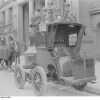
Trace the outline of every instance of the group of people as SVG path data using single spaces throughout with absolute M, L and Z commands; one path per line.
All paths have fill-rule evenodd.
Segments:
M 18 44 L 18 41 L 14 40 L 12 36 L 10 36 L 8 37 L 8 41 L 6 41 L 6 38 L 0 39 L 0 43 L 2 44 L 0 46 L 1 46 L 0 51 L 2 55 L 2 52 L 4 52 L 2 56 L 0 55 L 1 56 L 0 58 L 0 64 L 2 67 L 5 67 L 6 64 L 7 69 L 9 69 L 10 72 L 12 70 L 12 67 L 11 67 L 12 66 L 12 62 L 15 62 L 16 61 L 16 57 L 18 57 L 19 54 L 19 51 L 18 51 L 18 45 L 17 44 Z M 7 42 L 9 42 L 7 43 Z M 4 56 L 6 56 L 4 57 Z M 5 64 L 5 63 L 7 63 Z M 3 56 L 3 57 L 2 57 Z
M 40 9 L 35 9 L 35 13 L 33 17 L 32 18 L 32 24 L 34 28 L 34 32 L 35 30 L 34 34 L 37 30 L 40 30 L 41 32 L 41 28 L 42 30 L 46 28 L 44 27 L 43 26 L 47 26 L 45 24 L 57 22 L 70 22 L 74 23 L 77 22 L 77 16 L 74 16 L 76 15 L 72 13 L 70 9 L 70 4 L 68 3 L 67 5 L 65 2 L 64 7 L 63 11 L 64 9 L 64 13 L 62 16 L 60 9 L 56 9 L 53 5 L 53 1 L 51 0 L 50 1 L 48 4 L 48 7 L 47 8 L 43 7 Z M 41 27 L 42 25 L 42 28 Z

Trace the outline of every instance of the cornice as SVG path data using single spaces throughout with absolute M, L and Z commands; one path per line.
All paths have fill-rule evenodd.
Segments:
M 7 1 L 1 5 L 0 4 L 0 9 L 1 9 L 6 6 L 12 2 L 17 1 L 15 0 L 9 0 Z
M 90 8 L 89 12 L 92 16 L 92 14 L 96 14 L 100 13 L 100 5 L 99 7 L 91 8 Z

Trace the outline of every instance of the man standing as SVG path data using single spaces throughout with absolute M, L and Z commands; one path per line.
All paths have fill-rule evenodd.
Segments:
M 64 10 L 65 8 L 64 17 L 62 19 L 63 22 L 74 22 L 72 23 L 77 22 L 77 18 L 71 13 L 70 8 L 70 4 L 64 4 Z
M 14 49 L 15 45 L 14 40 L 10 35 L 8 40 L 9 42 L 9 54 L 8 61 L 9 71 L 11 71 L 11 67 L 13 60 L 14 62 L 15 51 L 15 47 Z

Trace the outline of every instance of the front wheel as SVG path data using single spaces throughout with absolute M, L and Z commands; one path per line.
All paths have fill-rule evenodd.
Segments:
M 46 91 L 47 79 L 46 74 L 43 68 L 39 66 L 37 67 L 36 68 L 32 70 L 32 85 L 34 93 L 36 96 L 40 96 L 44 95 L 45 91 Z
M 86 87 L 87 83 L 83 83 L 81 84 L 73 84 L 73 87 L 77 90 L 82 90 Z
M 23 68 L 20 67 L 22 66 L 16 66 L 15 70 L 14 71 L 14 78 L 16 86 L 20 89 L 24 88 L 25 84 L 25 73 L 23 69 Z

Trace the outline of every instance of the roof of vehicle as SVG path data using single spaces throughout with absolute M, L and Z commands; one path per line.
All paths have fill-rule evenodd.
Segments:
M 84 26 L 85 27 L 83 24 L 77 23 L 65 22 L 55 22 L 53 23 L 48 24 L 51 25 L 59 24 L 57 25 L 62 24 L 70 25 L 79 26 Z

